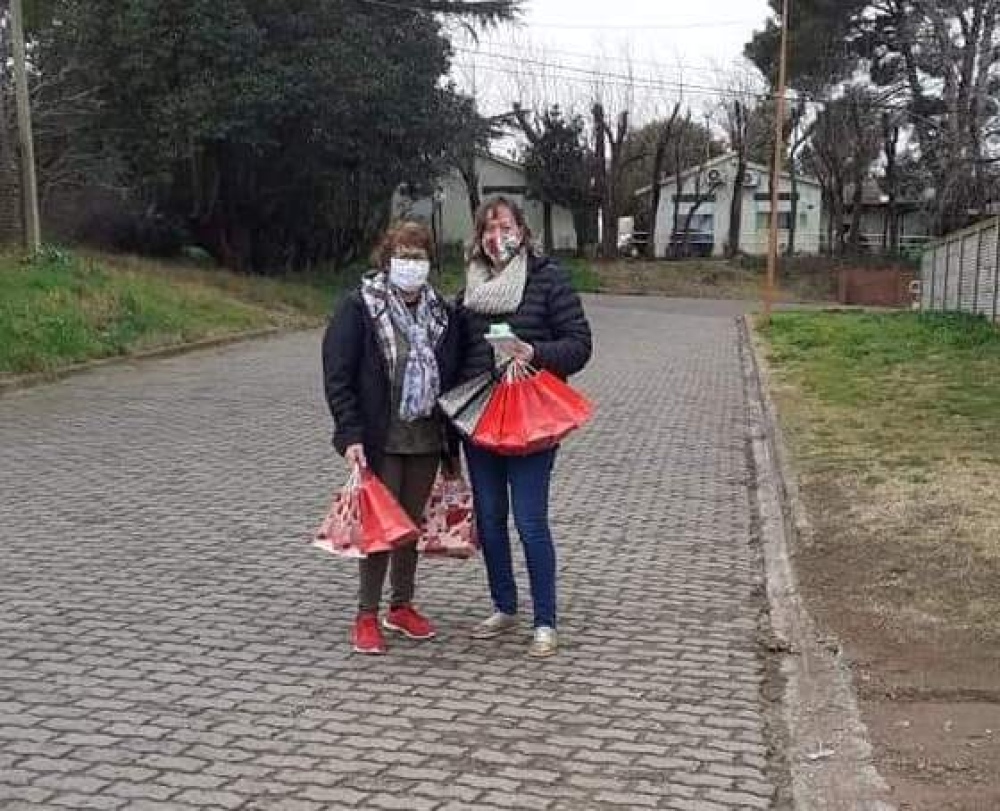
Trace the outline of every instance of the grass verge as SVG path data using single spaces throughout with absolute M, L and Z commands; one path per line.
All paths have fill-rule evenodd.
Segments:
M 126 257 L 72 253 L 47 247 L 30 263 L 14 255 L 0 256 L 0 375 L 51 371 L 70 364 L 270 327 L 295 327 L 317 323 L 328 312 L 339 285 L 322 277 L 267 278 L 243 276 L 216 269 Z
M 994 733 L 1000 707 L 1000 522 L 1000 331 L 982 319 L 956 315 L 782 312 L 756 330 L 771 373 L 771 386 L 810 523 L 794 550 L 796 568 L 808 605 L 822 626 L 835 632 L 845 645 L 882 769 L 903 807 L 927 810 L 995 807 L 1000 797 L 1000 747 Z M 925 730 L 911 719 L 932 710 L 945 726 Z

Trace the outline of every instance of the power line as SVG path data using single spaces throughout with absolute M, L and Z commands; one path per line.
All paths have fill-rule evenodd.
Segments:
M 673 90 L 681 92 L 709 92 L 713 94 L 740 97 L 765 97 L 770 94 L 714 86 L 645 77 L 581 67 L 525 57 L 487 52 L 457 46 L 454 51 L 525 65 L 547 68 L 612 83 L 626 84 L 653 89 Z
M 698 96 L 705 96 L 717 99 L 721 96 L 737 96 L 743 98 L 753 96 L 761 100 L 767 98 L 766 94 L 761 95 L 721 89 L 696 89 L 686 86 L 681 87 L 637 80 L 607 79 L 603 78 L 601 83 L 614 87 L 628 89 L 672 91 L 683 90 L 683 93 Z M 513 68 L 496 65 L 473 65 L 474 70 L 516 78 L 520 78 L 524 75 Z M 545 77 L 561 81 L 591 86 L 595 83 L 596 79 L 583 76 L 557 72 L 546 75 Z
M 621 62 L 638 65 L 643 65 L 656 68 L 674 68 L 680 71 L 688 71 L 718 76 L 720 72 L 717 68 L 701 67 L 681 62 L 670 64 L 650 60 L 634 59 L 629 56 L 609 56 L 605 54 L 590 53 L 549 48 L 543 44 L 537 49 L 545 56 L 552 54 L 589 59 L 599 58 L 603 61 Z M 510 54 L 510 56 L 520 58 L 520 55 Z
M 683 24 L 672 24 L 640 23 L 628 25 L 610 25 L 602 23 L 586 24 L 542 23 L 531 23 L 526 27 L 533 28 L 568 30 L 624 30 L 628 31 L 637 30 L 688 30 L 756 25 L 758 20 L 739 20 L 708 21 Z
M 458 46 L 453 49 L 459 52 L 514 63 L 550 69 L 559 72 L 548 77 L 572 82 L 592 84 L 598 81 L 611 86 L 651 90 L 661 90 L 718 97 L 749 98 L 764 101 L 775 99 L 778 95 L 770 90 L 752 91 L 714 85 L 706 85 L 603 71 L 539 59 L 477 50 Z M 893 87 L 869 100 L 867 106 L 876 110 L 899 111 L 900 107 L 889 100 L 903 91 Z M 803 91 L 795 91 L 795 101 L 822 108 L 834 103 L 838 99 L 821 98 Z M 514 77 L 521 77 L 525 75 L 512 66 L 472 64 L 473 69 L 500 73 Z

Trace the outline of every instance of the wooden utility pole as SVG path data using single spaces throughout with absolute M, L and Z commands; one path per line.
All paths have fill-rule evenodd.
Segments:
M 22 198 L 24 211 L 24 240 L 26 248 L 33 254 L 38 252 L 41 243 L 39 206 L 27 74 L 22 0 L 11 0 L 12 50 L 15 85 L 17 119 L 19 135 Z
M 787 46 L 790 0 L 783 0 L 781 25 L 779 72 L 777 90 L 775 97 L 775 122 L 774 155 L 771 179 L 771 203 L 769 241 L 767 263 L 767 274 L 764 293 L 763 312 L 765 322 L 769 322 L 774 302 L 778 247 L 778 219 L 780 199 L 780 180 L 782 169 L 784 146 L 784 129 L 787 59 Z

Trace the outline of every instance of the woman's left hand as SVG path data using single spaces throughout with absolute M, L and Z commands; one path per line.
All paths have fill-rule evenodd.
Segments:
M 504 346 L 504 351 L 517 360 L 523 363 L 530 363 L 534 359 L 535 353 L 534 347 L 530 344 L 519 339 L 515 339 L 508 344 Z

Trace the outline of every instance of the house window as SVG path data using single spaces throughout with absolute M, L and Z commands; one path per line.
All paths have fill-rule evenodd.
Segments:
M 706 233 L 714 233 L 714 215 L 709 212 L 704 214 L 696 214 L 691 217 L 691 230 Z
M 761 232 L 768 232 L 770 228 L 770 212 L 757 212 L 757 230 Z M 786 231 L 791 230 L 792 220 L 790 212 L 778 212 L 778 231 Z

